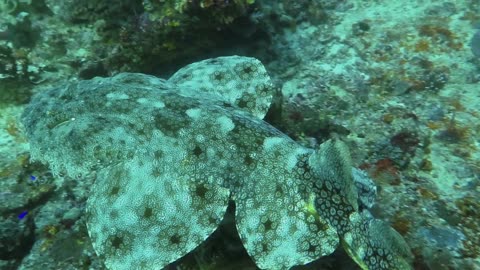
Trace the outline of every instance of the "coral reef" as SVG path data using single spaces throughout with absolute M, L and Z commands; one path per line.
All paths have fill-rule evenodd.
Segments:
M 28 164 L 30 150 L 25 138 L 20 116 L 32 94 L 47 91 L 67 82 L 111 76 L 122 71 L 143 72 L 166 78 L 186 64 L 211 57 L 229 55 L 246 55 L 260 59 L 265 64 L 277 93 L 264 119 L 303 146 L 315 149 L 331 138 L 341 138 L 352 150 L 352 163 L 363 170 L 376 183 L 376 197 L 356 181 L 360 210 L 367 208 L 375 218 L 383 220 L 401 234 L 412 249 L 415 269 L 480 269 L 478 206 L 480 179 L 478 88 L 480 80 L 480 60 L 478 56 L 478 41 L 480 1 L 394 1 L 330 0 L 300 1 L 257 0 L 253 3 L 246 1 L 142 1 L 2 0 L 0 5 L 0 191 L 2 226 L 3 238 L 9 245 L 2 250 L 11 255 L 0 261 L 0 269 L 105 269 L 102 260 L 96 256 L 87 234 L 85 211 L 87 196 L 94 180 L 94 175 L 77 179 L 53 176 L 50 169 L 37 163 Z M 170 265 L 169 269 L 258 269 L 244 248 L 236 229 L 234 204 L 230 204 L 225 218 L 216 231 L 193 251 Z M 338 248 L 334 253 L 296 269 L 360 269 L 343 248 Z M 115 157 L 115 149 L 109 148 L 108 157 Z M 28 224 L 33 220 L 35 226 L 33 232 Z M 372 208 L 365 207 L 370 201 L 374 197 Z M 17 235 L 21 241 L 12 242 Z
M 247 17 L 255 1 L 249 0 L 221 1 L 178 1 L 174 0 L 162 1 L 116 1 L 113 5 L 108 1 L 91 1 L 83 2 L 48 0 L 47 4 L 52 10 L 68 22 L 89 27 L 97 23 L 97 32 L 101 36 L 104 47 L 97 53 L 101 54 L 95 61 L 101 59 L 104 69 L 111 71 L 141 71 L 150 73 L 160 65 L 171 64 L 176 61 L 188 59 L 202 53 L 211 53 L 220 48 L 232 45 L 230 39 L 226 39 L 226 35 L 231 32 L 229 28 L 235 25 L 234 21 L 242 17 Z

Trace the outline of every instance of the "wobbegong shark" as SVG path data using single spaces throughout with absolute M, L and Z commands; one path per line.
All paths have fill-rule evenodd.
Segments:
M 161 269 L 192 251 L 217 229 L 231 200 L 235 205 L 235 223 L 241 240 L 248 254 L 260 269 L 288 269 L 297 265 L 303 265 L 330 254 L 340 245 L 362 269 L 410 269 L 411 253 L 403 238 L 386 223 L 370 216 L 361 197 L 362 183 L 352 167 L 347 146 L 339 140 L 329 140 L 313 150 L 302 146 L 263 120 L 272 102 L 274 89 L 264 66 L 255 58 L 232 56 L 204 60 L 185 66 L 167 80 L 139 73 L 121 73 L 111 77 L 72 82 L 35 95 L 21 117 L 31 148 L 31 158 L 49 164 L 53 173 L 77 178 L 95 173 L 96 179 L 88 199 L 86 209 L 87 229 L 95 251 L 109 269 Z

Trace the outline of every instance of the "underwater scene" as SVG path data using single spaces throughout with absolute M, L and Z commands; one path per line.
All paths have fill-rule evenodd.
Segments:
M 0 0 L 0 270 L 249 270 L 264 269 L 283 270 L 480 270 L 480 1 L 400 0 L 114 0 Z

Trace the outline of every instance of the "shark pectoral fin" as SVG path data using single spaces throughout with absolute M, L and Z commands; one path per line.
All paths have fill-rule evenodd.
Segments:
M 358 194 L 352 174 L 351 158 L 348 148 L 345 143 L 339 140 L 331 139 L 321 144 L 318 150 L 315 151 L 311 156 L 309 162 L 310 167 L 313 169 L 318 177 L 319 182 L 315 183 L 317 187 L 327 184 L 332 187 L 327 189 L 335 189 L 336 193 L 346 200 L 351 207 L 356 211 L 358 210 Z
M 209 59 L 190 64 L 182 68 L 172 75 L 168 82 L 177 85 L 182 95 L 197 97 L 202 94 L 207 98 L 209 97 L 237 107 L 252 114 L 258 118 L 263 119 L 271 105 L 275 90 L 266 69 L 260 61 L 254 58 L 238 56 L 228 56 Z
M 302 199 L 295 187 L 289 187 L 282 184 L 282 178 L 274 184 L 269 183 L 249 186 L 242 190 L 240 196 L 246 195 L 244 200 L 236 200 L 236 217 L 237 229 L 243 244 L 250 256 L 261 269 L 288 269 L 293 266 L 306 264 L 323 256 L 331 254 L 338 245 L 339 239 L 335 230 L 318 215 L 313 204 L 313 198 L 307 201 Z
M 401 235 L 385 222 L 377 219 L 366 218 L 364 214 L 353 213 L 350 218 L 352 230 L 344 234 L 342 241 L 342 245 L 351 258 L 364 270 L 376 270 L 380 269 L 397 270 L 412 270 L 411 263 L 413 256 L 407 244 Z
M 129 162 L 120 164 L 100 170 L 97 175 L 97 179 L 87 204 L 87 228 L 94 248 L 97 254 L 105 259 L 105 266 L 109 269 L 121 270 L 126 269 L 161 269 L 170 263 L 182 257 L 199 245 L 216 229 L 223 217 L 227 207 L 229 196 L 229 190 L 207 184 L 196 183 L 190 179 L 178 176 L 167 170 L 157 177 L 151 176 L 152 162 L 143 160 L 143 167 L 138 166 L 138 159 Z

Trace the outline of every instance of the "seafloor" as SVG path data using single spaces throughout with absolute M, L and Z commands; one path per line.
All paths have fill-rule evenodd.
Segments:
M 266 120 L 298 141 L 312 147 L 333 136 L 340 137 L 350 146 L 355 166 L 365 170 L 378 186 L 377 200 L 372 212 L 377 218 L 387 221 L 406 239 L 414 254 L 413 269 L 480 269 L 480 90 L 480 2 L 476 0 L 451 1 L 419 0 L 390 1 L 332 0 L 279 1 L 269 0 L 245 1 L 126 1 L 0 0 L 0 269 L 104 269 L 92 248 L 85 228 L 83 213 L 92 179 L 74 179 L 53 177 L 46 165 L 29 162 L 29 146 L 22 132 L 20 115 L 32 95 L 65 81 L 112 75 L 123 71 L 142 72 L 166 78 L 179 67 L 197 60 L 216 56 L 241 55 L 256 57 L 262 61 L 282 94 Z M 192 253 L 171 265 L 167 269 L 257 269 L 246 254 L 227 220 L 222 228 Z M 300 269 L 359 269 L 347 256 L 339 251 Z

